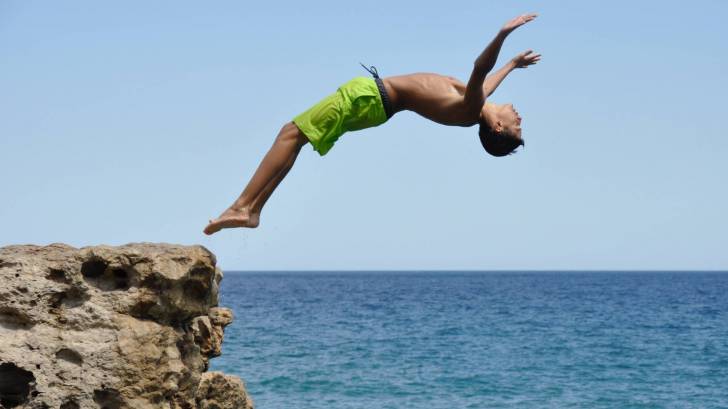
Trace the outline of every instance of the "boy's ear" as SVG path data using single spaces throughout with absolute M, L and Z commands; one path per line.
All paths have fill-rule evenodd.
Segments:
M 501 121 L 497 121 L 495 126 L 494 129 L 496 133 L 501 133 L 503 130 L 503 126 Z

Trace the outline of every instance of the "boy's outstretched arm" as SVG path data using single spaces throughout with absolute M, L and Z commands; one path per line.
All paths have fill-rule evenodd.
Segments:
M 528 50 L 519 54 L 494 73 L 486 77 L 483 86 L 483 91 L 485 98 L 489 97 L 495 90 L 510 72 L 517 68 L 525 68 L 538 62 L 541 56 L 540 54 L 534 54 L 532 50 Z
M 536 18 L 537 14 L 524 14 L 513 19 L 506 23 L 501 29 L 496 36 L 475 61 L 473 70 L 466 88 L 465 101 L 467 105 L 471 105 L 475 108 L 480 109 L 485 100 L 485 96 L 483 92 L 483 85 L 487 75 L 494 66 L 503 43 L 508 35 L 517 28 Z

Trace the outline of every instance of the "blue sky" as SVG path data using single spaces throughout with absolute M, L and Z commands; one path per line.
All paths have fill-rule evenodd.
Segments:
M 147 241 L 205 245 L 217 254 L 221 267 L 228 270 L 345 269 L 728 269 L 728 188 L 728 143 L 725 130 L 728 59 L 727 1 L 504 2 L 469 1 L 384 3 L 327 1 L 289 2 L 45 2 L 4 0 L 0 2 L 0 164 L 2 183 L 0 244 L 65 242 L 77 246 Z M 381 127 L 345 135 L 323 159 L 307 147 L 264 211 L 258 230 L 227 230 L 209 238 L 200 233 L 208 218 L 216 216 L 238 195 L 284 123 L 352 77 L 366 74 L 358 63 L 376 65 L 383 76 L 421 71 L 440 72 L 466 80 L 473 61 L 507 18 L 532 10 L 541 16 L 509 37 L 498 65 L 529 47 L 544 55 L 541 64 L 512 73 L 491 98 L 496 102 L 512 102 L 522 115 L 526 150 L 501 160 L 487 156 L 477 142 L 477 129 L 444 127 L 403 112 Z

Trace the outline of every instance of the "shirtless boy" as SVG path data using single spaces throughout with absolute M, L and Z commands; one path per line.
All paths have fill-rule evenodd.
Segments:
M 478 124 L 480 140 L 485 150 L 493 156 L 505 156 L 524 144 L 521 135 L 521 118 L 511 103 L 500 105 L 485 101 L 512 70 L 536 64 L 541 56 L 529 50 L 518 55 L 491 75 L 487 75 L 494 66 L 504 40 L 514 30 L 536 18 L 536 14 L 525 14 L 512 19 L 503 26 L 496 36 L 475 61 L 473 70 L 467 85 L 452 77 L 429 73 L 422 73 L 380 78 L 375 68 L 368 69 L 374 78 L 358 77 L 339 87 L 337 91 L 284 125 L 270 149 L 240 196 L 229 208 L 205 227 L 204 232 L 209 235 L 225 228 L 240 227 L 257 228 L 262 207 L 293 165 L 302 147 L 308 143 L 322 156 L 328 152 L 340 136 L 347 132 L 381 125 L 399 111 L 408 110 L 443 125 L 468 127 Z

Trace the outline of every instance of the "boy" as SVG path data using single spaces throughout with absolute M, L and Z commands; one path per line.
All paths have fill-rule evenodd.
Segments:
M 521 137 L 520 117 L 511 104 L 498 105 L 485 101 L 512 70 L 536 64 L 541 56 L 529 50 L 518 55 L 492 75 L 486 76 L 494 66 L 504 40 L 512 31 L 536 18 L 536 14 L 525 14 L 512 19 L 504 25 L 496 36 L 476 60 L 468 83 L 464 84 L 455 78 L 437 74 L 423 73 L 381 78 L 374 67 L 367 68 L 374 78 L 358 77 L 341 86 L 337 91 L 283 126 L 274 143 L 238 199 L 216 219 L 210 221 L 204 230 L 204 234 L 212 234 L 224 228 L 241 227 L 256 228 L 259 223 L 259 216 L 266 201 L 291 168 L 301 148 L 309 142 L 320 155 L 325 155 L 343 133 L 381 125 L 399 111 L 410 110 L 430 120 L 444 125 L 469 127 L 478 124 L 481 143 L 488 153 L 495 156 L 506 156 L 524 143 Z

